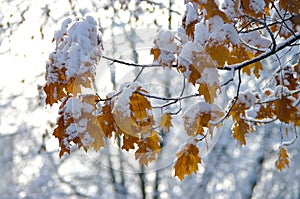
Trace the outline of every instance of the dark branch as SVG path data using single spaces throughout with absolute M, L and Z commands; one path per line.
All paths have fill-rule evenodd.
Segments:
M 291 37 L 283 43 L 281 43 L 277 45 L 275 50 L 269 50 L 262 54 L 250 60 L 245 61 L 241 63 L 230 65 L 225 66 L 222 68 L 217 68 L 223 70 L 228 70 L 228 71 L 233 69 L 234 70 L 238 70 L 242 69 L 242 68 L 254 63 L 258 62 L 264 59 L 273 55 L 282 50 L 288 46 L 289 46 L 300 39 L 300 33 L 299 33 L 292 37 Z

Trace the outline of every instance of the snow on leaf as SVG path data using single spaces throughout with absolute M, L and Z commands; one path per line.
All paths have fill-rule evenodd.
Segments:
M 280 151 L 278 158 L 275 163 L 276 168 L 281 171 L 287 166 L 289 166 L 289 157 L 285 148 L 283 146 L 282 148 L 281 146 Z
M 187 144 L 183 150 L 178 152 L 176 155 L 178 159 L 177 160 L 174 166 L 175 174 L 181 181 L 184 179 L 185 175 L 191 175 L 191 173 L 196 173 L 198 169 L 198 164 L 201 164 L 201 160 L 198 147 L 193 144 Z
M 140 161 L 138 162 L 141 164 L 147 165 L 151 162 L 155 160 L 156 160 L 156 156 L 160 154 L 160 139 L 157 131 L 153 130 L 153 131 L 148 134 L 150 135 L 147 135 L 141 138 L 137 144 L 138 144 L 138 149 L 135 153 L 135 158 Z
M 169 66 L 171 69 L 172 64 L 175 60 L 175 58 L 174 54 L 176 53 L 177 49 L 177 45 L 174 41 L 174 35 L 171 31 L 167 30 L 163 30 L 159 32 L 158 33 L 155 40 L 154 41 L 154 47 L 151 49 L 150 53 L 154 55 L 154 61 L 157 61 L 164 66 Z
M 152 113 L 152 108 L 150 103 L 146 97 L 141 94 L 147 92 L 138 85 L 130 85 L 129 87 L 125 88 L 116 100 L 116 103 L 113 110 L 113 114 L 117 125 L 121 130 L 127 134 L 134 136 L 138 133 L 146 133 L 151 130 L 154 123 L 154 119 Z
M 215 2 L 215 0 L 208 0 L 206 1 L 202 1 L 204 2 L 200 3 L 200 10 L 201 10 L 205 9 L 206 11 L 205 19 L 208 19 L 216 15 L 217 15 L 222 18 L 224 22 L 230 23 L 230 21 L 224 12 L 221 11 L 218 6 Z
M 168 133 L 170 132 L 170 128 L 172 127 L 172 122 L 171 124 L 172 117 L 169 113 L 165 113 L 161 116 L 160 121 L 160 125 L 159 125 L 162 129 L 162 131 Z
M 200 135 L 204 135 L 204 128 L 209 129 L 212 134 L 212 130 L 214 127 L 211 123 L 211 121 L 216 121 L 223 116 L 224 113 L 222 111 L 220 107 L 214 104 L 213 105 L 203 101 L 201 101 L 195 103 L 188 108 L 184 113 L 184 126 L 186 131 L 188 135 L 193 136 Z
M 275 113 L 278 119 L 283 122 L 289 124 L 287 123 L 294 122 L 297 116 L 298 111 L 297 107 L 296 107 L 293 105 L 294 101 L 286 97 L 285 97 L 280 100 L 277 100 L 274 105 L 275 105 Z
M 264 1 L 265 0 L 241 0 L 241 3 L 244 13 L 246 13 L 251 16 L 256 17 L 261 17 L 265 9 L 265 7 L 267 7 L 270 5 L 266 5 Z
M 239 46 L 234 47 L 232 51 L 230 51 L 227 61 L 228 64 L 233 64 L 240 63 L 244 61 L 249 60 L 254 58 L 254 54 L 246 49 L 244 46 L 239 45 Z M 258 79 L 260 76 L 259 71 L 262 70 L 263 70 L 262 64 L 259 62 L 257 62 L 255 63 L 243 68 L 242 71 L 248 75 L 249 77 L 251 74 L 251 68 L 254 68 L 253 72 Z
M 60 157 L 65 153 L 70 153 L 70 148 L 72 143 L 76 144 L 79 148 L 82 147 L 86 150 L 90 147 L 94 148 L 97 152 L 104 144 L 104 135 L 102 130 L 99 125 L 97 117 L 93 113 L 95 109 L 95 99 L 97 99 L 97 96 L 91 95 L 85 95 L 78 97 L 74 97 L 69 95 L 64 98 L 60 107 L 59 112 L 60 117 L 57 122 L 57 126 L 54 131 L 53 135 L 59 140 L 60 152 Z
M 243 119 L 246 118 L 246 111 L 255 105 L 256 99 L 255 95 L 251 92 L 249 91 L 245 91 L 247 92 L 240 93 L 238 99 L 232 108 L 230 112 L 230 117 L 231 115 L 234 123 L 232 129 L 233 133 L 233 137 L 237 140 L 243 145 L 246 145 L 246 141 L 245 136 L 248 133 L 253 131 L 254 129 L 253 124 L 249 123 Z

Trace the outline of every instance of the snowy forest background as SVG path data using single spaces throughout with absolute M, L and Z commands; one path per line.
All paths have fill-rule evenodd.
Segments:
M 36 0 L 1 0 L 0 13 L 0 63 L 2 70 L 0 77 L 0 198 L 133 198 L 151 198 L 155 199 L 174 198 L 300 198 L 300 163 L 299 138 L 293 145 L 289 146 L 290 166 L 282 172 L 276 170 L 274 164 L 277 157 L 279 137 L 276 130 L 281 126 L 273 123 L 257 129 L 254 133 L 247 135 L 247 147 L 240 147 L 232 137 L 230 128 L 223 127 L 216 144 L 203 159 L 204 165 L 200 167 L 198 174 L 187 177 L 181 182 L 172 176 L 172 158 L 167 150 L 163 152 L 156 165 L 150 168 L 139 166 L 137 162 L 126 156 L 112 144 L 96 153 L 85 154 L 83 150 L 72 149 L 72 156 L 58 157 L 58 141 L 51 135 L 56 121 L 58 107 L 50 108 L 44 105 L 45 95 L 42 89 L 44 83 L 45 62 L 54 45 L 51 41 L 55 30 L 59 29 L 62 22 L 66 17 L 81 18 L 91 14 L 101 24 L 106 55 L 143 64 L 151 62 L 153 58 L 149 55 L 155 33 L 161 29 L 171 29 L 176 31 L 180 25 L 184 10 L 183 1 L 170 0 L 166 1 L 147 0 L 143 1 L 118 0 L 112 1 L 59 1 L 54 0 L 50 3 Z M 103 61 L 99 68 L 99 93 L 106 93 L 117 86 L 122 81 L 124 71 L 135 73 L 135 69 Z M 175 121 L 173 129 L 172 145 L 179 147 L 183 144 L 179 119 Z M 176 81 L 170 81 L 172 77 L 161 74 L 165 83 L 169 84 L 169 88 L 176 90 Z M 245 90 L 251 83 L 251 90 L 261 83 L 249 80 L 242 85 Z M 149 72 L 144 81 L 154 81 L 157 73 Z M 167 149 L 176 151 L 180 148 L 171 147 Z M 161 92 L 173 92 L 163 88 Z

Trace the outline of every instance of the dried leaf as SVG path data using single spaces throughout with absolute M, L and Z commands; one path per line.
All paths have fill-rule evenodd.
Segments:
M 208 19 L 216 15 L 220 16 L 223 20 L 224 22 L 229 23 L 230 23 L 230 21 L 224 12 L 221 11 L 218 6 L 215 2 L 214 0 L 209 0 L 205 1 L 202 1 L 206 3 L 201 3 L 200 6 L 200 10 L 206 9 L 207 13 L 205 17 L 205 19 Z
M 160 125 L 159 125 L 161 128 L 163 132 L 165 132 L 169 133 L 170 131 L 170 127 L 172 127 L 172 122 L 171 124 L 172 116 L 168 113 L 166 113 L 162 115 L 160 119 Z
M 199 94 L 204 96 L 205 101 L 211 104 L 213 104 L 214 100 L 217 95 L 217 90 L 221 87 L 219 86 L 215 83 L 211 86 L 209 83 L 200 83 L 199 86 L 198 90 Z
M 157 61 L 159 59 L 160 53 L 160 49 L 158 48 L 152 48 L 150 52 L 150 54 L 153 54 L 154 56 L 154 61 Z
M 287 166 L 289 166 L 289 157 L 285 148 L 281 147 L 280 150 L 280 152 L 278 158 L 275 163 L 276 168 L 281 171 Z
M 201 160 L 198 147 L 193 144 L 187 144 L 184 149 L 176 154 L 177 158 L 178 158 L 175 164 L 174 168 L 175 172 L 175 176 L 177 176 L 181 181 L 184 179 L 185 175 L 191 175 L 191 173 L 196 173 L 198 169 L 198 163 L 201 164 Z
M 157 131 L 153 130 L 150 135 L 140 139 L 138 143 L 138 149 L 135 154 L 135 158 L 138 159 L 140 164 L 148 165 L 151 162 L 155 160 L 157 155 L 160 154 L 160 140 Z
M 102 108 L 101 113 L 98 117 L 98 121 L 102 129 L 102 130 L 106 136 L 107 137 L 109 138 L 112 137 L 113 133 L 116 129 L 116 125 L 114 117 L 112 113 L 112 104 L 108 101 L 107 100 Z
M 123 149 L 127 151 L 129 151 L 131 149 L 135 149 L 135 144 L 138 144 L 139 142 L 139 138 L 134 136 L 129 135 L 125 133 L 124 134 L 123 138 L 123 142 L 122 149 Z
M 278 119 L 282 122 L 287 123 L 294 122 L 297 116 L 298 110 L 298 108 L 293 105 L 294 101 L 286 97 L 279 100 L 278 100 L 274 103 L 275 107 L 275 113 Z
M 232 127 L 233 135 L 234 139 L 238 140 L 242 145 L 246 145 L 246 141 L 245 136 L 247 133 L 251 131 L 250 125 L 246 122 L 243 120 L 238 120 L 238 122 L 235 122 L 233 128 Z
M 212 44 L 206 45 L 206 51 L 208 52 L 212 59 L 216 61 L 220 67 L 223 67 L 225 63 L 225 62 L 228 58 L 229 54 L 229 49 L 228 51 L 227 45 L 226 47 L 224 43 L 223 44 L 219 44 L 211 45 Z M 213 43 L 211 40 L 210 43 Z
M 115 121 L 117 125 L 121 130 L 127 134 L 134 136 L 138 136 L 135 134 L 141 134 L 150 132 L 155 122 L 152 113 L 152 108 L 150 103 L 146 97 L 145 97 L 141 94 L 138 92 L 144 93 L 146 92 L 139 87 L 130 97 L 129 104 L 130 116 L 125 115 L 119 110 L 118 109 L 114 110 L 113 114 Z

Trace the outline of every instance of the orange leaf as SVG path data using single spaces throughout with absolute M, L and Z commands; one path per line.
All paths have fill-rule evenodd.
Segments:
M 242 145 L 246 145 L 245 133 L 246 134 L 251 131 L 250 125 L 243 120 L 239 120 L 238 122 L 235 122 L 232 130 L 233 131 L 233 135 L 234 139 L 238 140 Z
M 172 116 L 168 113 L 166 113 L 162 115 L 160 119 L 160 125 L 159 125 L 162 129 L 163 132 L 168 132 L 166 133 L 170 132 L 170 127 L 172 126 L 171 119 L 172 121 Z
M 201 164 L 201 160 L 198 147 L 193 144 L 187 144 L 184 149 L 176 154 L 177 158 L 178 158 L 175 164 L 174 168 L 175 172 L 175 176 L 177 176 L 181 181 L 184 179 L 185 175 L 191 175 L 191 173 L 196 173 L 198 169 L 198 163 Z
M 200 10 L 205 9 L 206 9 L 207 13 L 207 16 L 206 14 L 205 19 L 208 19 L 216 15 L 220 16 L 223 20 L 225 22 L 230 23 L 230 21 L 224 12 L 221 11 L 218 6 L 215 2 L 215 0 L 207 0 L 206 3 L 200 4 Z
M 109 138 L 112 137 L 112 134 L 115 130 L 115 121 L 114 117 L 112 113 L 112 104 L 107 101 L 106 101 L 103 107 L 102 108 L 101 113 L 98 117 L 98 121 L 102 129 L 102 130 L 106 136 L 107 137 Z
M 188 135 L 193 136 L 199 135 L 203 135 L 204 129 L 205 128 L 212 130 L 214 126 L 212 124 L 211 126 L 211 121 L 215 121 L 224 115 L 224 114 L 221 109 L 221 108 L 216 105 L 212 105 L 207 103 L 203 101 L 194 104 L 187 109 L 183 117 L 184 119 L 184 126 L 186 131 Z
M 276 168 L 281 171 L 287 166 L 289 166 L 289 157 L 285 148 L 281 147 L 280 150 L 280 152 L 278 158 L 275 163 Z
M 123 141 L 122 149 L 126 149 L 124 150 L 129 151 L 130 149 L 134 149 L 135 147 L 134 143 L 135 144 L 138 144 L 139 142 L 139 138 L 137 137 L 132 136 L 125 133 L 124 132 Z
M 227 59 L 229 55 L 229 51 L 225 44 L 217 44 L 213 45 L 209 44 L 210 45 L 206 45 L 206 49 L 209 54 L 213 60 L 216 60 L 219 66 L 222 67 L 224 66 L 225 62 Z
M 150 54 L 153 54 L 154 56 L 154 61 L 157 61 L 159 59 L 160 53 L 160 49 L 158 48 L 152 48 L 150 52 Z
M 153 130 L 150 135 L 140 139 L 138 143 L 137 143 L 139 148 L 138 149 L 135 154 L 135 158 L 138 159 L 139 159 L 139 163 L 142 164 L 149 165 L 147 164 L 155 160 L 157 155 L 160 154 L 160 140 L 158 134 L 159 133 L 154 130 Z
M 209 83 L 200 83 L 199 86 L 198 90 L 199 94 L 204 96 L 205 101 L 211 104 L 213 104 L 214 100 L 214 99 L 217 95 L 217 89 L 219 89 L 219 87 L 215 82 L 211 87 Z
M 293 105 L 294 101 L 286 97 L 279 100 L 278 99 L 275 103 L 275 113 L 278 119 L 283 122 L 286 123 L 294 122 L 297 116 L 298 111 L 297 107 L 296 107 Z
M 125 114 L 124 115 L 124 110 L 116 108 L 113 113 L 114 114 L 114 118 L 118 127 L 125 133 L 133 136 L 137 136 L 136 134 L 140 133 L 141 134 L 150 132 L 155 122 L 152 113 L 152 108 L 150 103 L 147 98 L 142 95 L 141 93 L 145 93 L 147 92 L 139 87 L 137 87 L 135 92 L 133 92 L 129 98 L 129 102 L 128 106 L 129 108 L 129 112 Z M 123 103 L 122 106 L 124 106 Z

